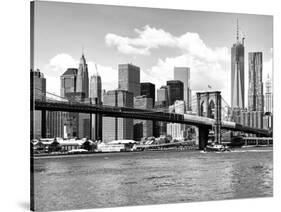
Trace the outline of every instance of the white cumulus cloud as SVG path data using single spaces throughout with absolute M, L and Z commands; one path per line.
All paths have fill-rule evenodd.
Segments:
M 175 36 L 170 33 L 163 30 L 164 29 L 158 29 L 147 25 L 140 29 L 134 29 L 137 35 L 135 38 L 125 37 L 112 33 L 108 33 L 105 37 L 105 41 L 108 46 L 117 48 L 118 51 L 124 54 L 129 54 L 150 55 L 152 50 L 161 47 L 166 47 L 177 48 L 181 50 L 185 53 L 204 59 L 208 61 L 225 60 L 229 60 L 228 54 L 228 50 L 226 47 L 222 47 L 213 49 L 207 46 L 200 37 L 198 33 L 188 32 L 180 36 Z

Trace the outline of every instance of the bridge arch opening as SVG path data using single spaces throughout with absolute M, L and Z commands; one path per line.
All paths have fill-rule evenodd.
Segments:
M 212 100 L 209 102 L 208 109 L 209 118 L 215 119 L 215 104 L 213 100 Z
M 206 111 L 207 113 L 206 108 L 206 106 L 205 101 L 202 101 L 200 107 L 200 112 L 201 116 L 205 116 L 204 117 L 206 116 Z

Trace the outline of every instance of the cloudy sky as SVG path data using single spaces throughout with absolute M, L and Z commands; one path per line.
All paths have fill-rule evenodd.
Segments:
M 103 90 L 116 89 L 118 81 L 118 64 L 125 63 L 133 63 L 141 68 L 141 81 L 155 83 L 157 89 L 173 77 L 173 67 L 178 66 L 190 67 L 191 73 L 191 88 L 194 92 L 207 89 L 210 84 L 214 90 L 221 90 L 224 98 L 230 103 L 230 49 L 236 39 L 236 20 L 239 18 L 240 34 L 245 36 L 245 50 L 246 104 L 247 100 L 248 52 L 257 51 L 263 52 L 264 76 L 272 73 L 272 42 L 273 21 L 272 16 L 223 13 L 141 8 L 70 3 L 44 2 L 36 2 L 35 9 L 35 56 L 34 60 L 35 68 L 39 68 L 45 75 L 47 82 L 47 91 L 59 94 L 60 81 L 59 76 L 69 67 L 77 67 L 83 49 L 89 68 L 90 75 L 95 73 L 95 64 L 97 64 L 98 71 L 102 78 Z

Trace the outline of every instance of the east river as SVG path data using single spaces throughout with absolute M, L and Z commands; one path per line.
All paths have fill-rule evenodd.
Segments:
M 172 203 L 198 201 L 230 199 L 235 198 L 268 197 L 273 196 L 273 153 L 272 148 L 246 148 L 227 153 L 204 153 L 197 151 L 132 152 L 128 153 L 110 153 L 89 155 L 42 158 L 35 159 L 34 173 L 35 193 L 35 210 L 55 210 L 78 209 L 138 205 Z

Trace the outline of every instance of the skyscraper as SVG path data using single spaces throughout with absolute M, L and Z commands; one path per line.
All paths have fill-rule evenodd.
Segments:
M 100 104 L 102 100 L 102 83 L 100 75 L 97 73 L 92 76 L 91 75 L 90 84 L 90 98 L 95 101 L 92 103 L 98 102 L 95 104 Z
M 158 89 L 157 90 L 157 105 L 162 107 L 166 107 L 169 106 L 169 98 L 170 90 L 170 86 L 162 86 Z
M 149 137 L 153 135 L 153 121 L 147 120 L 134 120 L 134 140 L 140 141 L 143 137 Z M 134 98 L 134 108 L 142 109 L 146 109 L 151 110 L 153 107 L 153 99 L 151 98 L 149 98 L 145 95 L 141 96 L 138 96 Z
M 75 97 L 76 95 L 76 100 L 83 102 L 87 101 L 88 103 L 89 101 L 89 84 L 88 67 L 84 54 L 82 53 L 79 64 L 76 81 L 76 90 Z M 78 120 L 78 135 L 80 138 L 85 137 L 89 138 L 90 136 L 91 138 L 90 119 L 90 115 L 88 114 L 81 113 L 77 115 L 79 116 Z
M 92 104 L 101 105 L 102 103 L 102 84 L 100 75 L 97 73 L 91 77 L 90 84 L 90 96 Z M 101 140 L 102 138 L 102 115 L 98 114 L 93 114 L 92 117 L 92 138 L 90 139 L 97 140 Z
M 140 68 L 131 64 L 119 64 L 118 67 L 118 89 L 121 90 L 129 91 L 129 92 L 133 93 L 134 96 L 139 96 L 140 94 Z
M 186 106 L 186 110 L 191 110 L 191 103 L 190 101 L 191 97 L 190 80 L 190 68 L 186 67 L 174 67 L 174 80 L 179 80 L 183 82 L 184 86 L 184 99 Z
M 85 94 L 85 98 L 88 98 L 89 96 L 89 81 L 88 70 L 88 66 L 85 58 L 83 53 L 81 57 L 77 74 L 76 83 L 76 92 L 80 92 Z
M 33 92 L 33 96 L 36 101 L 36 99 L 45 100 L 46 96 L 46 78 L 45 80 L 44 75 L 39 69 L 35 70 L 36 71 L 31 70 L 31 79 L 33 84 L 33 88 L 34 88 L 32 92 Z
M 232 45 L 231 52 L 231 107 L 234 108 L 244 108 L 244 56 L 244 36 L 240 41 L 239 35 L 239 31 L 238 20 L 237 22 L 237 30 L 236 43 Z
M 89 102 L 89 87 L 88 66 L 84 54 L 82 54 L 80 60 L 78 69 L 74 68 L 68 68 L 61 77 L 61 96 L 66 98 L 70 101 L 81 102 L 85 102 L 85 101 Z M 88 114 L 64 112 L 63 117 L 64 129 L 67 131 L 63 133 L 69 137 L 90 137 L 90 117 Z
M 262 64 L 263 66 L 262 59 L 262 52 L 250 52 L 248 56 L 249 72 L 249 78 L 248 99 L 248 105 L 249 111 L 259 111 L 263 112 L 264 110 L 263 86 L 262 77 Z
M 263 129 L 272 129 L 273 127 L 273 115 L 270 113 L 265 113 L 265 115 L 263 117 Z
M 61 82 L 60 95 L 62 97 L 66 97 L 67 92 L 68 93 L 72 93 L 76 92 L 76 81 L 78 69 L 74 68 L 68 68 L 60 77 Z
M 123 118 L 107 117 L 103 117 L 103 125 L 102 129 L 103 135 L 102 134 L 103 140 L 103 141 L 108 142 L 113 140 L 126 139 L 133 139 L 133 119 Z M 133 97 L 133 93 L 127 91 L 121 90 L 112 90 L 107 92 L 104 96 L 104 100 L 103 104 L 105 105 L 123 107 L 133 107 L 134 102 Z
M 175 104 L 173 103 L 177 100 L 183 100 L 184 96 L 184 85 L 182 81 L 178 80 L 170 80 L 168 81 L 167 82 L 167 86 L 171 87 L 170 88 L 169 103 L 169 105 Z
M 30 75 L 31 89 L 31 93 L 32 101 L 35 100 L 43 100 L 43 102 L 46 98 L 46 80 L 44 77 L 43 72 L 42 74 L 38 68 L 36 71 L 31 70 Z M 32 138 L 37 138 L 45 137 L 46 135 L 46 112 L 44 111 L 39 111 L 33 110 L 31 116 L 31 122 L 32 126 L 31 127 L 31 134 Z
M 152 103 L 154 108 L 155 100 L 155 85 L 151 83 L 147 82 L 145 83 L 141 83 L 141 88 L 140 90 L 141 94 L 140 94 L 141 96 L 145 95 L 148 98 L 152 98 Z
M 71 100 L 75 100 L 76 102 L 76 95 L 77 75 L 78 69 L 74 68 L 69 68 L 60 76 L 61 84 L 61 88 L 60 92 L 61 92 L 60 96 Z M 79 121 L 79 115 L 78 113 L 64 112 L 62 114 L 63 124 L 64 128 L 63 128 L 66 132 L 62 133 L 65 135 L 69 138 L 76 137 L 78 137 L 78 133 L 79 125 L 78 127 Z
M 63 115 L 64 113 L 60 111 L 47 111 L 47 115 L 46 132 L 46 136 L 47 138 L 64 137 L 63 120 Z
M 273 113 L 271 112 L 273 112 L 273 108 L 272 104 L 273 106 L 272 97 L 272 82 L 269 76 L 269 74 L 268 74 L 266 82 L 265 100 L 265 112 Z

